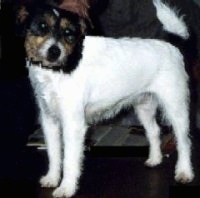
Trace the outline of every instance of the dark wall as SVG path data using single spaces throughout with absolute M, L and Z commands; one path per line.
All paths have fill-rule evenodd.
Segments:
M 17 37 L 14 30 L 14 14 L 12 5 L 7 3 L 2 5 L 0 15 L 1 22 L 0 29 L 1 37 L 2 57 L 0 60 L 0 152 L 1 164 L 3 163 L 7 164 L 7 160 L 8 161 L 16 156 L 19 151 L 25 146 L 29 135 L 33 132 L 36 126 L 36 118 L 37 116 L 35 103 L 32 90 L 25 67 L 24 58 L 23 38 Z
M 194 0 L 196 2 L 194 3 L 198 3 L 196 4 L 200 6 L 200 0 Z

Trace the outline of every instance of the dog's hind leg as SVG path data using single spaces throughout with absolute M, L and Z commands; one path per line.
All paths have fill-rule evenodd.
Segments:
M 192 181 L 194 176 L 192 168 L 191 159 L 191 142 L 189 138 L 189 92 L 187 86 L 187 84 L 184 79 L 176 79 L 171 77 L 170 76 L 171 80 L 162 79 L 162 83 L 160 80 L 159 85 L 162 87 L 157 87 L 156 91 L 161 105 L 164 111 L 166 117 L 171 124 L 173 128 L 176 138 L 177 144 L 178 158 L 176 166 L 175 175 L 175 181 L 183 183 L 187 183 Z M 165 88 L 163 92 L 163 87 Z M 167 81 L 167 86 L 166 84 Z
M 135 110 L 141 123 L 142 123 L 145 129 L 147 138 L 148 138 L 150 146 L 149 156 L 145 164 L 146 165 L 150 167 L 153 167 L 161 163 L 162 161 L 162 155 L 160 147 L 160 128 L 157 123 L 155 118 L 158 104 L 155 97 L 153 95 L 149 94 L 145 94 L 143 98 L 142 96 L 141 99 L 135 107 Z
M 44 187 L 56 187 L 58 184 L 60 180 L 61 172 L 61 148 L 60 133 L 59 126 L 56 120 L 41 110 L 41 123 L 45 139 L 45 141 L 47 148 L 48 157 L 49 161 L 49 165 L 47 174 L 40 179 L 41 186 Z

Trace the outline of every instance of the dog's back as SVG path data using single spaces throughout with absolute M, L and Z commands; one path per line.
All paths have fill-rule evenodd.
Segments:
M 159 72 L 166 70 L 172 73 L 177 72 L 181 73 L 185 75 L 183 57 L 178 49 L 170 44 L 162 41 L 151 39 L 128 38 L 116 39 L 101 37 L 86 37 L 84 44 L 83 52 L 84 56 L 79 65 L 80 68 L 78 68 L 74 75 L 78 75 L 80 70 L 80 75 L 88 75 L 91 80 L 91 84 L 95 84 L 95 88 L 97 89 L 97 85 L 102 86 L 115 86 L 122 83 L 121 89 L 127 92 L 125 84 L 126 85 L 132 84 L 132 90 L 141 90 L 145 86 L 150 85 L 153 79 L 155 79 Z M 117 88 L 119 89 L 120 84 Z M 108 78 L 104 77 L 108 76 Z
M 101 37 L 86 37 L 85 42 L 84 40 L 83 56 L 77 68 L 66 80 L 74 83 L 64 83 L 66 84 L 70 84 L 69 91 L 74 87 L 70 97 L 77 97 L 78 93 L 82 95 L 87 95 L 87 104 L 86 113 L 89 117 L 93 117 L 93 113 L 97 112 L 101 113 L 109 109 L 115 109 L 116 114 L 123 106 L 129 105 L 134 103 L 134 101 L 140 94 L 152 92 L 159 86 L 159 81 L 166 82 L 166 86 L 169 86 L 170 82 L 175 80 L 182 82 L 185 87 L 188 80 L 184 67 L 183 57 L 178 49 L 170 44 L 162 41 L 151 39 L 127 38 L 116 39 Z M 78 96 L 78 98 L 82 98 L 82 96 Z

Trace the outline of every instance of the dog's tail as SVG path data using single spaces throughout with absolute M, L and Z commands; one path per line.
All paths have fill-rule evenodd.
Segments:
M 179 16 L 179 15 L 178 11 L 174 8 L 170 8 L 170 6 L 165 3 L 162 2 L 162 0 L 153 0 L 153 3 L 156 9 L 158 20 L 162 23 L 163 27 L 164 30 L 170 33 L 178 36 L 186 40 L 188 39 L 190 35 L 188 29 L 188 28 L 184 20 L 183 21 L 183 16 Z

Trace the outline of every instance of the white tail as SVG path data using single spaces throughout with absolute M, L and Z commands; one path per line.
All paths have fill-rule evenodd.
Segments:
M 183 19 L 183 16 L 179 16 L 178 13 L 178 11 L 173 8 L 170 8 L 169 5 L 163 3 L 162 0 L 153 0 L 153 3 L 155 7 L 157 12 L 157 16 L 159 20 L 163 25 L 164 30 L 171 33 L 179 36 L 183 38 L 184 39 L 188 39 L 190 35 L 186 24 Z

